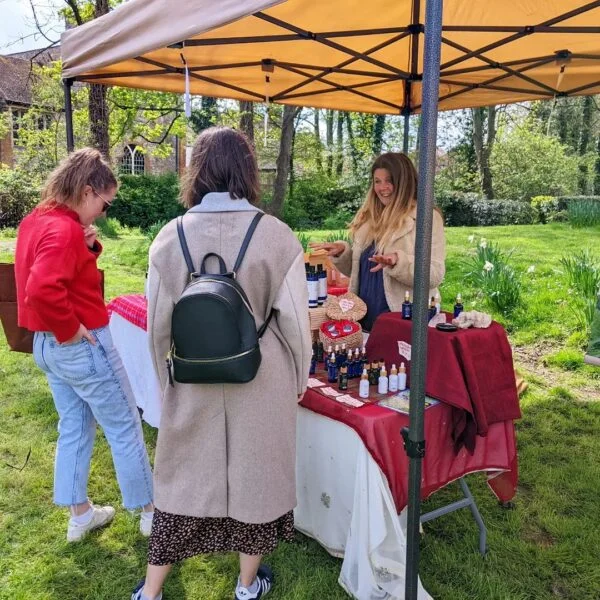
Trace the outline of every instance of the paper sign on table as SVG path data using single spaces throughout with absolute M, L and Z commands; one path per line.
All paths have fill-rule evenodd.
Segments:
M 364 403 L 349 395 L 342 395 L 337 397 L 336 396 L 335 400 L 344 404 L 354 407 L 360 407 L 364 405 Z
M 400 355 L 404 357 L 409 361 L 411 360 L 411 345 L 403 341 L 398 341 L 398 351 Z
M 334 397 L 334 398 L 342 395 L 341 393 L 330 387 L 325 387 L 320 389 L 321 392 L 329 396 Z
M 311 388 L 318 387 L 324 385 L 324 383 L 317 379 L 313 378 L 309 378 L 307 384 L 308 387 Z

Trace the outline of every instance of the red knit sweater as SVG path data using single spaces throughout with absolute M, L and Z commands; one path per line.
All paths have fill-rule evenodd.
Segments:
M 16 248 L 15 265 L 19 325 L 32 331 L 51 331 L 61 343 L 73 337 L 81 324 L 90 329 L 102 327 L 108 324 L 108 315 L 102 295 L 100 284 L 100 276 L 96 262 L 102 250 L 100 243 L 96 242 L 93 250 L 87 247 L 77 213 L 62 205 L 48 210 L 35 209 L 23 220 L 19 228 Z

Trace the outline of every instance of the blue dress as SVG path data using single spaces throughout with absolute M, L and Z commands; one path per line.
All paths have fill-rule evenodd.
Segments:
M 381 313 L 390 312 L 384 293 L 383 269 L 374 273 L 369 270 L 374 267 L 376 263 L 372 263 L 367 260 L 376 253 L 375 242 L 363 251 L 360 258 L 359 279 L 359 290 L 358 295 L 367 304 L 367 313 L 360 323 L 365 331 L 370 332 L 376 319 Z

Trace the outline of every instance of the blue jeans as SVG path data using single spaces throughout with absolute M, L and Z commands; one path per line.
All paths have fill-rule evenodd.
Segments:
M 70 345 L 59 344 L 52 333 L 35 332 L 33 354 L 35 362 L 46 374 L 59 418 L 54 480 L 54 502 L 59 505 L 72 505 L 86 502 L 89 471 L 97 423 L 101 426 L 110 447 L 124 506 L 128 509 L 143 507 L 153 501 L 152 474 L 143 438 L 141 422 L 127 376 L 117 351 L 114 347 L 108 326 L 90 332 L 96 340 L 95 346 L 86 340 Z

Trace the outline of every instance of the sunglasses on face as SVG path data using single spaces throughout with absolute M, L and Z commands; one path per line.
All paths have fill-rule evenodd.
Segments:
M 102 195 L 95 190 L 93 190 L 93 193 L 99 197 L 103 202 L 103 204 L 102 213 L 106 213 L 111 206 L 113 202 L 108 202 Z

